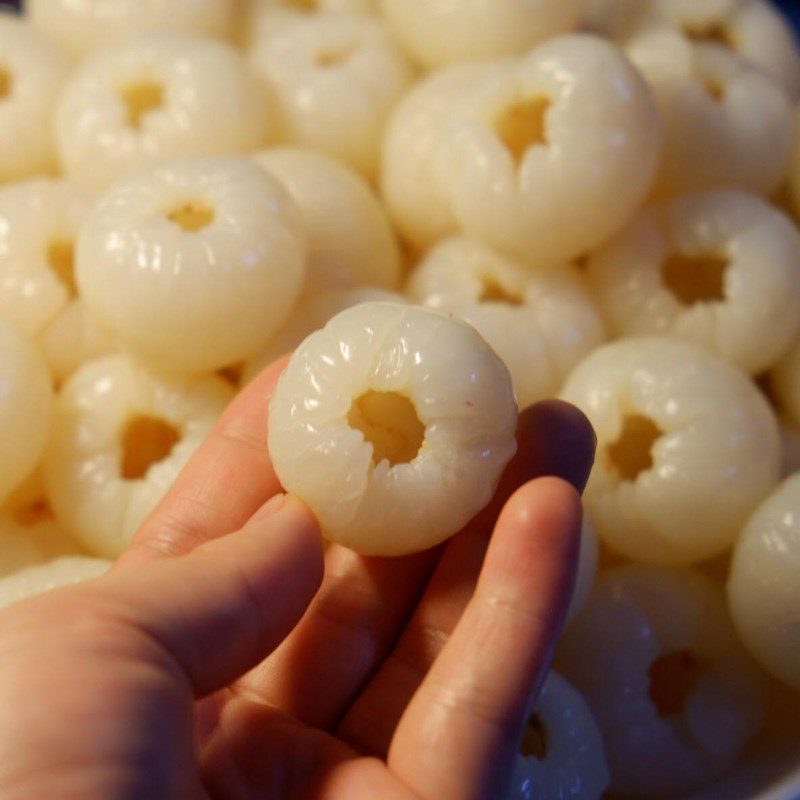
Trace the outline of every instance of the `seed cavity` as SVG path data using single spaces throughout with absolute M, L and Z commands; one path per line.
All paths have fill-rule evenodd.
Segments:
M 167 218 L 184 230 L 188 232 L 196 232 L 210 225 L 214 219 L 215 215 L 213 207 L 203 201 L 185 203 L 166 214 Z
M 181 437 L 176 428 L 160 418 L 148 415 L 134 415 L 127 423 L 121 435 L 122 451 L 120 469 L 122 477 L 127 480 L 136 480 L 145 477 L 150 467 L 168 457 Z
M 347 62 L 358 50 L 358 43 L 352 42 L 338 47 L 331 47 L 317 53 L 315 60 L 317 65 L 321 68 L 329 68 L 341 66 Z
M 11 95 L 13 82 L 11 74 L 9 70 L 0 64 L 0 100 L 6 99 Z
M 516 104 L 505 110 L 495 123 L 495 133 L 519 166 L 530 147 L 537 146 L 547 146 L 549 142 L 547 136 L 547 113 L 552 103 L 547 97 L 535 97 Z
M 425 427 L 418 417 L 415 407 L 411 400 L 404 395 L 394 392 L 382 392 L 369 390 L 354 401 L 348 414 L 348 422 L 350 427 L 361 432 L 365 441 L 373 446 L 373 461 L 375 465 L 386 459 L 391 466 L 404 463 L 410 463 L 417 455 L 423 443 L 425 432 Z
M 530 718 L 524 732 L 521 748 L 521 754 L 524 756 L 532 756 L 542 762 L 547 756 L 547 734 L 543 723 L 539 715 L 534 713 Z
M 162 107 L 164 103 L 164 90 L 161 84 L 153 80 L 145 78 L 120 88 L 119 95 L 125 107 L 126 115 L 126 121 L 129 127 L 139 129 L 145 115 Z
M 712 254 L 689 256 L 681 254 L 672 254 L 662 265 L 661 273 L 663 285 L 684 305 L 689 307 L 699 303 L 721 302 L 725 300 L 725 275 L 729 264 L 727 260 Z
M 708 76 L 706 76 L 702 81 L 704 89 L 711 98 L 718 102 L 722 102 L 724 100 L 726 91 L 724 84 L 721 82 Z
M 244 368 L 244 362 L 239 362 L 218 370 L 217 374 L 226 381 L 234 386 L 239 386 Z
M 663 435 L 663 431 L 649 418 L 638 414 L 625 415 L 619 439 L 607 446 L 607 453 L 610 464 L 623 481 L 635 481 L 640 474 L 652 468 L 653 464 L 652 448 L 658 439 Z
M 479 302 L 488 302 L 501 303 L 513 306 L 519 306 L 523 304 L 524 300 L 523 296 L 517 293 L 509 291 L 504 287 L 491 275 L 482 276 L 482 289 L 479 298 Z
M 41 498 L 13 510 L 11 517 L 18 523 L 24 526 L 32 526 L 46 520 L 52 519 L 53 516 L 50 507 L 45 499 Z
M 700 85 L 709 97 L 717 102 L 722 102 L 725 98 L 727 89 L 722 80 L 702 69 L 700 65 L 695 65 L 693 72 L 694 78 Z
M 726 27 L 720 21 L 703 26 L 684 26 L 684 33 L 691 41 L 699 43 L 710 43 L 724 46 L 728 48 L 732 46 L 731 37 L 729 32 Z
M 658 714 L 661 718 L 682 714 L 689 694 L 700 676 L 701 670 L 697 660 L 689 650 L 678 650 L 662 656 L 652 663 L 648 671 L 648 676 L 650 681 L 649 692 L 650 697 L 656 707 Z
M 74 242 L 70 240 L 53 240 L 48 247 L 46 256 L 48 264 L 58 279 L 67 290 L 71 298 L 77 296 L 77 288 L 74 271 Z

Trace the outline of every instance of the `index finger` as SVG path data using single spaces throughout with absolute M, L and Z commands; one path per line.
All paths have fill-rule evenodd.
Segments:
M 130 546 L 118 563 L 127 564 L 160 557 L 184 554 L 205 542 L 225 535 L 240 528 L 268 499 L 282 489 L 271 464 L 268 451 L 268 404 L 278 379 L 289 359 L 286 355 L 261 372 L 231 403 L 182 471 L 170 489 L 136 534 Z

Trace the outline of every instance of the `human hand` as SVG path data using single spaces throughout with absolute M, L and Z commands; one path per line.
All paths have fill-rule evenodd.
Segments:
M 579 539 L 580 509 L 578 494 L 588 475 L 595 443 L 581 412 L 561 403 L 541 403 L 520 415 L 518 453 L 507 468 L 492 504 L 443 547 L 399 559 L 365 558 L 334 544 L 323 556 L 317 521 L 300 501 L 283 495 L 268 460 L 265 408 L 283 362 L 265 371 L 236 399 L 117 565 L 107 576 L 22 603 L 0 615 L 0 792 L 3 800 L 37 798 L 254 798 L 495 800 L 504 793 L 531 703 L 546 671 L 571 591 Z

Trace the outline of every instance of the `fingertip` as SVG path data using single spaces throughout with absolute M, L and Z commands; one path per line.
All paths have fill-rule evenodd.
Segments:
M 573 484 L 559 477 L 545 476 L 528 482 L 519 488 L 508 501 L 503 513 L 513 519 L 518 525 L 543 531 L 560 531 L 566 536 L 579 533 L 582 519 L 582 506 L 580 494 Z
M 596 447 L 596 436 L 591 424 L 585 414 L 575 406 L 562 400 L 553 399 L 540 402 L 528 407 L 520 414 L 517 437 L 523 457 L 528 463 L 529 478 L 539 475 L 550 475 L 559 477 L 571 484 L 580 493 L 584 489 L 594 462 Z
M 281 374 L 285 369 L 292 354 L 288 353 L 281 356 L 264 368 L 253 377 L 246 386 L 247 392 L 256 389 L 261 389 L 271 393 Z
M 532 563 L 558 565 L 570 574 L 574 571 L 579 551 L 582 516 L 582 508 L 580 496 L 574 486 L 561 478 L 543 477 L 526 483 L 515 492 L 506 504 L 498 520 L 492 540 L 492 548 L 506 563 L 505 569 L 529 569 Z
M 254 529 L 267 540 L 270 545 L 291 548 L 290 557 L 297 559 L 302 566 L 297 572 L 309 575 L 316 589 L 321 584 L 324 570 L 324 551 L 321 529 L 317 519 L 311 510 L 303 501 L 289 494 L 282 494 L 275 497 L 259 510 L 245 527 Z

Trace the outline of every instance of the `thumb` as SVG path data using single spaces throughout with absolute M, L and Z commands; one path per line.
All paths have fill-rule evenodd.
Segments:
M 94 606 L 147 639 L 176 662 L 193 687 L 196 696 L 201 697 L 232 682 L 263 659 L 296 625 L 320 585 L 323 571 L 323 552 L 318 522 L 302 502 L 286 495 L 275 495 L 240 530 L 200 546 L 187 555 L 139 564 L 113 571 L 105 577 L 86 585 L 86 591 L 96 592 Z

